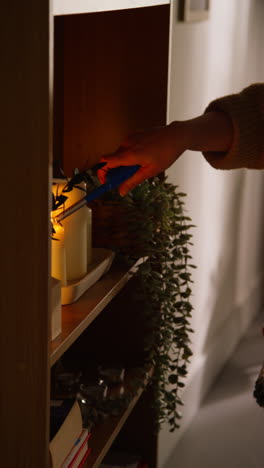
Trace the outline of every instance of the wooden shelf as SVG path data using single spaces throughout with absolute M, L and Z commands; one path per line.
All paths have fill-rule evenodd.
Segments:
M 89 446 L 92 450 L 85 464 L 85 468 L 97 468 L 100 464 L 126 421 L 139 399 L 142 394 L 143 390 L 140 389 L 137 394 L 132 400 L 129 405 L 127 409 L 119 416 L 112 417 L 106 420 L 103 424 L 99 425 L 92 429 L 91 437 L 89 440 Z M 127 375 L 125 382 L 125 386 L 129 387 L 129 382 L 133 381 L 134 372 L 130 371 Z M 150 376 L 152 373 L 150 371 Z
M 140 259 L 132 268 L 126 269 L 117 264 L 113 264 L 109 272 L 104 276 L 94 285 L 83 294 L 78 301 L 72 304 L 62 307 L 62 332 L 56 339 L 51 342 L 50 351 L 50 365 L 52 366 L 75 341 L 100 313 L 105 307 L 118 293 L 132 276 L 136 269 L 138 264 L 142 262 Z
M 53 5 L 53 12 L 54 16 L 60 16 L 72 14 L 79 14 L 97 12 L 119 10 L 134 8 L 147 7 L 169 4 L 171 0 L 99 0 L 54 0 Z

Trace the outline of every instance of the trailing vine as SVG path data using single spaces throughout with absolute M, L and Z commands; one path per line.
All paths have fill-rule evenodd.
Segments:
M 125 199 L 128 226 L 137 234 L 137 257 L 144 257 L 145 261 L 138 268 L 136 275 L 139 279 L 140 291 L 137 295 L 137 299 L 143 307 L 147 325 L 145 345 L 146 368 L 155 367 L 152 382 L 156 420 L 156 430 L 158 431 L 164 422 L 168 422 L 171 432 L 179 427 L 179 421 L 182 416 L 179 408 L 183 405 L 181 393 L 185 385 L 185 379 L 187 375 L 187 368 L 192 352 L 190 348 L 190 335 L 193 331 L 190 326 L 190 320 L 193 307 L 190 302 L 191 290 L 191 269 L 196 267 L 191 263 L 190 247 L 192 235 L 189 231 L 193 226 L 189 217 L 185 215 L 183 198 L 185 194 L 177 191 L 177 187 L 155 177 L 151 182 L 147 181 L 133 191 L 132 195 Z

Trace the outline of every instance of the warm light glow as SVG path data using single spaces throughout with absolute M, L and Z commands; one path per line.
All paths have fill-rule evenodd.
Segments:
M 65 286 L 67 282 L 66 271 L 66 262 L 65 245 L 64 241 L 65 235 L 63 226 L 55 223 L 53 224 L 54 232 L 52 237 L 51 254 L 51 276 L 61 281 L 61 286 Z
M 85 192 L 79 188 L 74 188 L 69 192 L 65 192 L 67 199 L 63 205 L 58 209 L 51 212 L 51 220 L 56 231 L 58 226 L 62 227 L 64 231 L 64 241 L 66 269 L 66 281 L 77 281 L 86 275 L 88 266 L 91 262 L 92 258 L 91 231 L 91 210 L 85 206 L 64 219 L 58 224 L 55 218 L 65 210 L 70 207 L 80 200 L 84 198 Z M 65 182 L 60 181 L 57 183 L 52 185 L 52 191 L 55 196 L 61 195 L 65 186 Z M 85 184 L 83 183 L 78 186 L 85 189 Z

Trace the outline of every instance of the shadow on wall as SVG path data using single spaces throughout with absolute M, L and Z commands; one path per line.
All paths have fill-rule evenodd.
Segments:
M 206 353 L 214 338 L 234 306 L 236 298 L 237 271 L 239 262 L 238 257 L 239 252 L 238 243 L 240 223 L 243 207 L 241 202 L 244 186 L 245 175 L 242 171 L 234 181 L 231 193 L 229 195 L 229 203 L 226 209 L 226 215 L 222 225 L 222 247 L 220 250 L 221 254 L 217 263 L 214 271 L 209 279 L 210 283 L 208 290 L 211 291 L 209 302 L 205 307 L 206 310 L 211 311 L 211 316 L 204 343 L 203 352 Z
M 258 59 L 262 54 L 260 48 L 262 49 L 260 32 L 261 22 L 261 18 L 258 4 L 260 0 L 251 0 L 250 2 L 243 0 L 239 0 L 240 5 L 235 10 L 232 38 L 232 58 L 230 70 L 230 76 L 229 83 L 238 91 L 245 86 L 245 83 L 251 84 L 254 75 L 258 76 Z
M 200 157 L 188 153 L 168 171 L 171 180 L 187 193 L 187 209 L 195 225 L 193 254 L 194 262 L 198 267 L 194 274 L 193 304 L 195 308 L 192 325 L 196 332 L 192 337 L 194 354 L 188 382 L 184 394 L 185 405 L 184 416 L 180 431 L 172 435 L 166 430 L 162 430 L 159 456 L 162 466 L 170 467 L 178 465 L 176 445 L 193 418 L 216 376 L 232 353 L 237 341 L 259 305 L 262 287 L 261 282 L 264 265 L 264 218 L 264 178 L 259 171 L 212 171 Z M 264 0 L 211 0 L 212 9 L 209 22 L 194 24 L 175 24 L 173 29 L 169 105 L 168 120 L 191 118 L 201 113 L 208 103 L 219 96 L 236 92 L 254 82 L 264 80 L 263 39 Z M 243 375 L 242 386 L 246 386 L 248 379 L 254 379 L 255 368 L 252 362 L 251 375 Z M 168 460 L 173 449 L 175 457 Z M 175 12 L 177 0 L 172 3 Z M 234 393 L 240 390 L 235 384 Z M 255 298 L 254 290 L 260 293 Z
M 213 20 L 209 25 L 210 40 L 208 46 L 208 52 L 210 56 L 210 62 L 208 70 L 208 82 L 209 100 L 225 93 L 238 92 L 243 88 L 255 81 L 261 81 L 259 77 L 263 74 L 264 70 L 262 46 L 263 42 L 263 30 L 264 4 L 263 0 L 235 0 L 232 2 L 218 2 L 214 0 L 212 3 L 212 10 Z M 227 40 L 230 46 L 227 48 Z
M 195 23 L 184 23 L 178 22 L 177 0 L 172 7 L 174 13 L 172 19 L 172 44 L 173 52 L 170 59 L 169 90 L 168 103 L 169 101 L 168 119 L 169 121 L 178 119 L 179 120 L 191 118 L 202 111 L 207 103 L 204 98 L 207 94 L 208 81 L 209 53 L 208 55 L 209 44 L 209 25 L 207 21 Z
M 256 403 L 252 395 L 256 376 L 261 364 L 260 357 L 263 351 L 263 337 L 256 338 L 259 322 L 254 322 L 242 343 L 237 349 L 228 365 L 204 403 L 200 412 L 177 447 L 172 454 L 166 464 L 166 468 L 171 468 L 177 466 L 181 468 L 203 468 L 207 467 L 220 468 L 226 467 L 231 468 L 259 468 L 263 466 L 263 411 Z
M 253 276 L 257 274 L 257 265 L 259 259 L 251 259 L 249 250 L 252 250 L 252 257 L 262 256 L 264 264 L 264 236 L 263 240 L 263 250 L 259 239 L 264 233 L 263 222 L 260 218 L 262 214 L 261 201 L 264 197 L 263 183 L 261 189 L 256 194 L 256 187 L 264 181 L 260 174 L 254 175 L 254 171 L 242 171 L 239 175 L 232 171 L 234 176 L 230 186 L 229 202 L 226 206 L 226 213 L 225 220 L 222 226 L 222 242 L 221 255 L 215 265 L 215 269 L 209 278 L 211 294 L 205 309 L 211 312 L 211 317 L 205 338 L 202 352 L 206 353 L 232 310 L 242 304 L 242 299 L 246 301 L 246 295 L 250 290 L 250 281 L 255 279 L 250 276 L 250 268 Z M 263 61 L 258 59 L 263 56 L 262 49 L 264 9 L 264 2 L 260 0 L 242 0 L 233 12 L 234 16 L 232 31 L 232 53 L 231 66 L 229 70 L 229 84 L 237 93 L 246 86 L 255 81 L 260 81 L 261 69 L 263 73 L 264 82 L 264 72 Z M 243 330 L 243 323 L 237 322 L 237 328 Z
M 263 290 L 262 286 L 264 267 L 264 214 L 263 210 L 264 190 L 264 171 L 252 171 L 242 170 L 234 177 L 232 190 L 229 194 L 229 201 L 226 208 L 226 215 L 223 221 L 222 230 L 220 256 L 214 270 L 209 279 L 210 283 L 209 289 L 210 297 L 205 307 L 211 314 L 209 325 L 204 338 L 203 353 L 207 355 L 209 350 L 219 338 L 225 327 L 230 326 L 235 336 L 240 337 L 263 301 Z M 230 345 L 225 342 L 225 346 Z
M 251 389 L 252 400 L 253 397 L 254 386 L 262 364 L 263 348 L 263 337 L 260 332 L 261 326 L 260 318 L 258 317 L 254 322 L 246 336 L 243 339 L 243 346 L 238 346 L 233 356 L 230 365 L 229 362 L 225 368 L 225 377 L 226 381 L 230 382 L 230 385 L 220 385 L 220 388 L 214 386 L 214 391 L 208 395 L 205 403 L 209 405 L 218 401 L 229 399 L 237 396 L 245 391 L 248 392 L 248 389 Z

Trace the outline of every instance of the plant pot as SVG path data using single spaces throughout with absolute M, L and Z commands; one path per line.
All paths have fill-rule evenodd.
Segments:
M 88 204 L 92 211 L 92 242 L 94 247 L 102 247 L 114 250 L 126 255 L 138 256 L 140 250 L 140 242 L 137 233 L 129 223 L 127 217 L 127 208 L 118 201 L 112 201 L 98 200 Z M 133 207 L 129 207 L 130 210 L 134 208 Z

